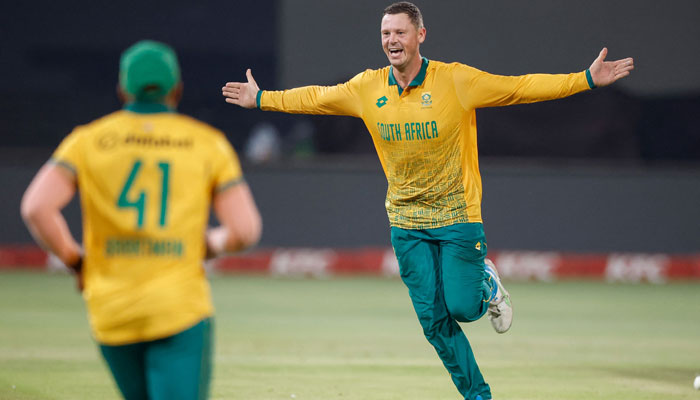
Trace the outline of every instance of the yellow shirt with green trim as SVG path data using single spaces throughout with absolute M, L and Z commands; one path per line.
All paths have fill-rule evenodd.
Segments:
M 175 334 L 212 315 L 213 307 L 202 261 L 206 250 L 204 240 L 213 194 L 242 181 L 242 174 L 237 155 L 223 133 L 204 123 L 174 112 L 159 104 L 131 104 L 124 109 L 77 128 L 66 137 L 52 156 L 52 161 L 72 171 L 77 179 L 83 216 L 84 274 L 85 286 L 84 295 L 94 336 L 101 344 L 116 345 L 156 339 Z
M 403 91 L 397 83 L 390 66 L 377 70 L 366 70 L 345 83 L 334 86 L 308 86 L 282 91 L 259 91 L 257 98 L 258 107 L 264 110 L 292 113 L 342 115 L 362 118 L 371 135 L 388 182 L 388 189 L 385 204 L 391 226 L 407 229 L 427 229 L 469 222 L 482 222 L 481 209 L 482 187 L 478 163 L 475 110 L 479 108 L 536 102 L 561 98 L 589 89 L 585 72 L 566 74 L 533 74 L 518 76 L 503 76 L 490 74 L 460 63 L 444 63 L 423 58 L 419 74 Z

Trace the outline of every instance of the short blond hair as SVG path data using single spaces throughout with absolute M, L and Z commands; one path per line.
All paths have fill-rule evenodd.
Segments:
M 418 7 L 414 4 L 406 1 L 400 1 L 392 4 L 385 8 L 383 15 L 392 15 L 396 14 L 405 13 L 410 19 L 414 26 L 418 29 L 423 28 L 423 18 L 421 12 Z

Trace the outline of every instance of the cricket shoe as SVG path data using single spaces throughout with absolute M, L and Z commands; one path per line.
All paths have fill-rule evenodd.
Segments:
M 500 333 L 504 333 L 509 330 L 512 324 L 513 312 L 510 296 L 501 282 L 498 273 L 494 264 L 490 259 L 485 259 L 485 270 L 489 279 L 494 285 L 487 312 L 487 316 L 496 332 Z

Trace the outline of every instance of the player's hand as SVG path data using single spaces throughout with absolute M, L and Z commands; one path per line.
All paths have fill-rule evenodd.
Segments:
M 222 93 L 227 103 L 235 104 L 245 108 L 254 108 L 257 106 L 256 99 L 259 89 L 257 84 L 253 77 L 250 69 L 247 69 L 246 74 L 247 82 L 227 82 L 225 86 L 222 89 Z
M 596 87 L 601 87 L 609 85 L 620 79 L 629 75 L 631 70 L 634 69 L 634 63 L 633 58 L 627 58 L 615 61 L 605 61 L 608 52 L 607 48 L 603 48 L 598 56 L 591 65 L 589 69 L 594 83 Z
M 84 290 L 84 280 L 82 270 L 81 272 L 77 272 L 75 275 L 76 283 L 76 287 L 77 289 L 81 294 Z
M 78 258 L 73 262 L 69 264 L 66 264 L 70 272 L 74 274 L 76 281 L 76 287 L 81 294 L 84 289 L 83 265 L 83 257 L 81 253 Z

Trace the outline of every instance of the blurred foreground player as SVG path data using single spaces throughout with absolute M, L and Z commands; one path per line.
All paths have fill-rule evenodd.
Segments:
M 205 256 L 237 251 L 256 244 L 261 234 L 261 219 L 248 185 L 244 182 L 237 155 L 221 131 L 175 111 L 182 94 L 179 65 L 174 51 L 166 44 L 142 40 L 126 50 L 121 56 L 118 91 L 125 108 L 74 130 L 60 145 L 48 163 L 41 168 L 27 189 L 21 204 L 22 216 L 36 240 L 44 247 L 58 256 L 76 275 L 86 303 L 93 334 L 123 396 L 127 399 L 207 399 L 211 375 L 213 332 L 213 305 L 203 266 Z M 83 250 L 70 233 L 61 211 L 74 196 L 77 188 L 80 193 L 83 223 Z M 211 205 L 221 226 L 207 229 Z
M 478 163 L 475 110 L 482 107 L 503 106 L 562 98 L 598 86 L 605 86 L 629 74 L 634 65 L 631 58 L 610 62 L 604 61 L 608 50 L 604 49 L 588 69 L 577 73 L 556 75 L 536 74 L 517 76 L 492 75 L 460 63 L 449 64 L 420 57 L 419 48 L 427 36 L 420 10 L 409 2 L 399 2 L 385 8 L 381 22 L 381 44 L 391 66 L 376 70 L 366 70 L 345 83 L 330 87 L 310 86 L 281 91 L 260 91 L 249 69 L 246 82 L 229 82 L 221 89 L 227 102 L 249 108 L 293 113 L 347 115 L 361 118 L 369 130 L 388 181 L 386 204 L 391 230 L 391 241 L 399 263 L 401 277 L 406 285 L 426 337 L 435 348 L 464 399 L 492 399 L 490 388 L 482 376 L 469 343 L 457 322 L 473 322 L 487 314 L 496 332 L 503 333 L 511 327 L 512 309 L 509 296 L 500 282 L 494 265 L 485 258 L 487 251 L 481 215 L 482 187 Z

